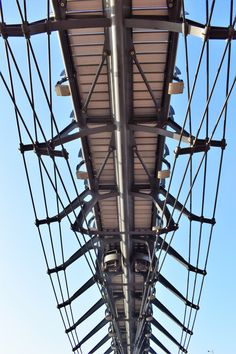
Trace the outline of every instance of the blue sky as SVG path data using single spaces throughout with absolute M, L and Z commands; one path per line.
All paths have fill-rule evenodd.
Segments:
M 70 347 L 61 322 L 47 274 L 34 219 L 21 158 L 18 148 L 19 144 L 15 126 L 14 113 L 9 99 L 0 83 L 0 149 L 0 193 L 1 197 L 0 214 L 0 226 L 1 230 L 0 243 L 0 314 L 1 318 L 0 327 L 0 353 L 9 354 L 50 354 L 54 353 L 63 354 L 71 352 Z M 234 134 L 236 126 L 234 117 L 236 113 L 235 107 L 231 104 L 228 117 L 227 142 L 217 215 L 217 222 L 214 233 L 205 285 L 199 313 L 189 351 L 190 354 L 203 354 L 212 348 L 216 354 L 236 353 L 236 346 L 234 338 L 236 327 L 234 320 L 236 313 L 234 305 L 236 290 L 235 276 L 236 262 L 235 252 L 236 242 L 234 229 L 236 189 L 234 184 L 236 171 L 235 162 L 236 143 Z M 57 112 L 62 126 L 65 122 L 64 117 L 69 121 L 69 116 L 71 108 L 69 100 L 58 103 Z M 192 2 L 187 2 L 186 10 L 197 19 L 200 13 L 198 8 L 194 8 Z M 54 82 L 58 79 L 63 63 L 59 59 L 54 68 Z M 221 20 L 221 9 L 219 5 L 214 21 Z M 5 70 L 2 53 L 0 65 L 1 70 Z M 22 42 L 17 41 L 16 46 L 19 54 Z M 175 107 L 176 112 L 181 112 L 181 107 L 176 102 Z M 181 69 L 180 56 L 177 60 L 177 64 Z M 235 76 L 235 65 L 233 61 L 232 72 Z M 197 45 L 192 53 L 193 59 L 197 50 Z M 212 60 L 213 67 L 217 59 L 217 55 Z M 235 89 L 231 100 L 235 102 Z M 55 44 L 54 55 L 59 50 Z M 21 98 L 21 91 L 19 86 L 19 98 Z M 23 113 L 28 114 L 27 107 Z M 222 48 L 215 47 L 220 52 Z M 213 107 L 212 114 L 215 112 Z M 41 64 L 43 66 L 43 58 Z

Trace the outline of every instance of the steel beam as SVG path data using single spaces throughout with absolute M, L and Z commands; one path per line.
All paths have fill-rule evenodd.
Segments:
M 181 33 L 185 35 L 191 35 L 203 38 L 207 37 L 207 39 L 236 39 L 236 32 L 234 28 L 230 26 L 228 27 L 206 26 L 200 23 L 188 20 L 179 22 L 162 20 L 160 18 L 156 19 L 155 16 L 134 16 L 131 18 L 127 18 L 125 21 L 125 26 L 128 28 L 137 28 L 154 29 L 171 32 L 177 33 Z
M 72 18 L 60 19 L 59 18 L 43 19 L 42 20 L 30 23 L 18 24 L 10 25 L 0 22 L 0 34 L 3 38 L 10 37 L 31 37 L 29 36 L 45 33 L 49 33 L 55 31 L 62 31 L 80 28 L 87 28 L 106 27 L 110 27 L 110 19 L 100 16 L 93 16 L 89 17 L 81 16 L 77 16 L 76 18 Z

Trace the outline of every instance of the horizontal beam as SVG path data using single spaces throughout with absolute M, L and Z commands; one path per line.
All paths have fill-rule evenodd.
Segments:
M 73 29 L 84 28 L 110 27 L 111 23 L 110 19 L 100 16 L 83 16 L 75 18 L 69 18 L 61 20 L 58 19 L 56 20 L 52 18 L 48 20 L 43 18 L 42 20 L 30 23 L 18 24 L 9 25 L 4 23 L 0 23 L 0 34 L 3 38 L 12 37 L 24 37 L 28 38 L 32 35 L 40 34 L 45 33 L 49 33 L 55 31 L 60 31 Z
M 200 23 L 189 20 L 182 22 L 175 22 L 157 19 L 153 16 L 134 16 L 136 17 L 129 18 L 125 20 L 125 26 L 128 28 L 137 28 L 154 29 L 178 33 L 182 33 L 185 35 L 191 35 L 196 36 L 201 38 L 212 39 L 236 39 L 236 31 L 232 26 L 226 27 L 210 26 L 206 26 Z

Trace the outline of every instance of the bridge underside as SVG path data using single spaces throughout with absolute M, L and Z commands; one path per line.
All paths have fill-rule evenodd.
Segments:
M 74 352 L 79 353 L 94 335 L 105 328 L 105 334 L 88 353 L 130 354 L 155 353 L 154 346 L 158 347 L 158 353 L 172 353 L 166 343 L 182 352 L 187 351 L 199 303 L 215 218 L 215 212 L 225 140 L 225 125 L 220 123 L 223 113 L 226 119 L 228 101 L 236 81 L 230 82 L 231 41 L 236 38 L 232 13 L 233 4 L 228 2 L 231 15 L 229 26 L 223 27 L 210 26 L 214 3 L 208 8 L 204 24 L 186 19 L 183 1 L 159 0 L 80 0 L 51 0 L 51 14 L 48 6 L 47 19 L 31 22 L 27 19 L 27 11 L 17 3 L 22 25 L 6 25 L 2 6 L 1 31 L 8 59 L 9 85 L 1 73 L 1 78 L 14 104 L 17 122 L 26 132 L 20 138 L 20 147 L 26 167 L 25 155 L 34 150 L 38 159 L 45 209 L 45 218 L 35 214 L 37 229 L 47 231 L 53 246 L 54 225 L 61 239 L 65 221 L 80 244 L 64 256 L 63 241 L 57 241 L 62 255 L 58 258 L 52 245 L 51 262 L 46 257 L 48 272 L 52 282 L 57 281 L 61 292 L 61 273 L 65 276 L 66 295 L 56 299 L 61 315 L 66 317 L 65 328 Z M 56 122 L 52 96 L 51 69 L 54 65 L 48 48 L 49 72 L 49 94 L 45 88 L 31 41 L 32 35 L 41 33 L 47 36 L 50 49 L 50 37 L 55 30 L 58 34 L 65 69 L 55 87 L 57 96 L 71 96 L 73 106 L 73 121 L 61 129 Z M 225 70 L 225 91 L 222 95 L 218 118 L 209 123 L 211 97 L 216 85 L 209 86 L 211 81 L 218 83 L 218 73 L 212 79 L 209 75 L 209 41 L 227 39 L 221 60 L 228 60 Z M 22 37 L 26 38 L 28 58 L 30 85 L 27 90 L 11 49 L 9 37 Z M 35 134 L 31 136 L 18 105 L 11 79 L 12 73 L 11 64 L 18 76 L 32 112 Z M 43 90 L 52 128 L 41 129 L 32 82 L 32 62 Z M 83 258 L 91 265 L 92 277 L 79 273 L 85 280 L 73 293 L 69 292 L 66 273 Z M 73 319 L 73 305 L 90 290 L 95 283 L 98 287 L 97 301 L 80 314 L 79 319 Z M 106 313 L 99 323 L 91 327 L 82 340 L 78 340 L 79 327 L 102 308 Z M 213 161 L 219 155 L 219 167 L 207 192 L 207 162 L 209 151 L 213 151 Z M 200 58 L 194 65 L 195 71 L 189 67 L 187 37 L 193 35 Z M 176 64 L 177 49 L 180 33 L 182 40 L 181 49 L 186 71 L 182 75 Z M 48 207 L 46 200 L 47 191 L 42 178 L 44 174 L 56 198 L 54 208 Z M 183 116 L 174 121 L 175 112 L 170 103 L 172 96 L 181 97 L 178 110 Z M 69 187 L 68 181 L 71 177 L 70 160 L 72 154 L 72 163 L 77 162 L 76 175 L 78 180 Z M 197 99 L 193 102 L 194 92 L 198 76 L 205 85 L 204 97 L 200 95 L 204 89 L 199 88 Z M 61 166 L 56 161 L 60 158 L 69 170 L 67 177 L 60 176 Z M 207 209 L 203 203 L 214 195 L 213 207 Z M 169 150 L 175 148 L 175 156 L 172 163 Z M 78 193 L 76 183 L 84 187 L 84 192 Z M 171 244 L 176 233 L 180 238 L 175 244 Z M 170 262 L 164 271 L 163 264 L 166 259 Z M 51 158 L 51 171 L 45 161 Z M 205 74 L 198 74 L 203 65 Z M 74 150 L 79 151 L 78 158 L 74 156 Z M 182 303 L 181 311 L 174 311 Z M 176 159 L 182 159 L 178 168 Z M 190 73 L 194 78 L 190 86 Z M 68 320 L 68 307 L 72 318 Z M 196 115 L 192 122 L 191 111 Z M 71 192 L 75 185 L 75 195 Z M 202 64 L 203 54 L 206 58 Z M 167 319 L 167 325 L 162 324 Z
M 163 210 L 162 202 L 158 195 L 160 187 L 163 183 L 162 174 L 165 144 L 165 130 L 168 125 L 170 96 L 167 91 L 174 75 L 178 34 L 163 30 L 129 27 L 126 19 L 137 16 L 147 17 L 153 15 L 161 20 L 180 21 L 180 4 L 169 7 L 165 1 L 160 1 L 153 6 L 153 1 L 146 1 L 143 9 L 139 1 L 91 1 L 89 2 L 68 2 L 66 9 L 60 9 L 54 1 L 55 18 L 60 20 L 68 16 L 72 17 L 79 15 L 91 18 L 100 16 L 110 21 L 110 27 L 97 27 L 74 29 L 59 34 L 67 72 L 73 68 L 76 75 L 71 78 L 76 81 L 71 91 L 78 124 L 82 129 L 88 129 L 88 135 L 82 138 L 82 155 L 86 165 L 89 186 L 96 201 L 85 211 L 81 211 L 74 225 L 74 230 L 89 233 L 86 227 L 86 218 L 89 212 L 94 211 L 96 230 L 103 234 L 100 238 L 97 262 L 97 276 L 108 290 L 108 301 L 111 314 L 110 336 L 113 337 L 112 346 L 125 353 L 142 353 L 149 350 L 150 325 L 152 308 L 149 298 L 153 291 L 157 278 L 157 260 L 155 254 L 157 247 L 157 231 L 166 233 L 166 225 L 171 231 L 175 227 L 174 222 L 168 214 L 168 209 Z M 151 130 L 157 126 L 163 130 L 163 135 L 159 135 Z M 96 129 L 104 129 L 100 132 L 96 133 Z M 78 167 L 78 177 L 82 176 Z M 69 85 L 71 80 L 69 73 L 68 77 Z M 163 169 L 168 173 L 168 167 Z M 149 131 L 141 128 L 148 127 Z M 68 50 L 71 55 L 67 56 Z

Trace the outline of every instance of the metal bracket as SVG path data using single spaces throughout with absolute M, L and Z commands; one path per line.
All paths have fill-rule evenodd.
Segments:
M 190 144 L 194 138 L 192 137 L 188 137 L 182 134 L 183 135 L 173 132 L 171 132 L 165 129 L 157 127 L 152 127 L 144 125 L 138 125 L 130 124 L 129 127 L 130 130 L 134 131 L 138 131 L 151 133 L 155 133 L 158 135 L 159 135 L 163 136 L 167 138 L 171 138 L 178 141 L 181 139 L 181 141 L 186 143 Z
M 96 128 L 90 128 L 86 127 L 81 129 L 78 133 L 68 134 L 77 127 L 78 127 L 76 123 L 73 122 L 69 125 L 58 134 L 50 140 L 47 141 L 42 143 L 36 142 L 38 143 L 32 144 L 20 144 L 20 148 L 19 148 L 21 152 L 31 151 L 36 149 L 43 151 L 47 149 L 51 149 L 52 151 L 56 147 L 83 137 L 91 135 L 96 134 L 107 132 L 113 132 L 116 128 L 114 124 L 110 124 L 99 126 L 94 127 Z

